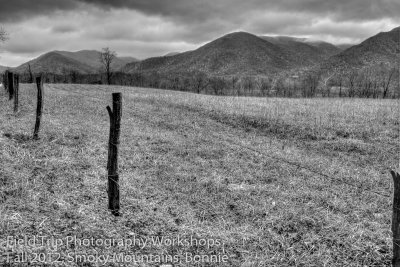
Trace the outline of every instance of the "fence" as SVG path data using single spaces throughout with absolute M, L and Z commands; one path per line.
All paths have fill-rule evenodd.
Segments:
M 106 107 L 110 117 L 109 147 L 107 167 L 108 171 L 108 196 L 109 202 L 108 207 L 113 215 L 118 216 L 120 215 L 120 205 L 118 176 L 118 149 L 120 132 L 122 99 L 122 93 L 112 93 L 113 110 L 108 106 Z M 9 100 L 14 99 L 14 113 L 18 114 L 19 88 L 19 79 L 18 75 L 8 71 L 7 70 L 3 76 L 3 83 L 6 91 L 9 95 Z M 37 93 L 37 101 L 36 116 L 34 130 L 32 137 L 33 139 L 38 140 L 43 110 L 43 78 L 40 76 L 36 77 Z
M 122 93 L 112 93 L 112 110 L 110 106 L 106 106 L 110 120 L 107 169 L 108 171 L 108 208 L 114 216 L 120 216 L 120 189 L 118 167 L 118 152 L 122 111 Z M 275 160 L 299 169 L 300 168 L 324 178 L 333 181 L 337 181 L 360 190 L 360 192 L 365 191 L 382 197 L 389 198 L 390 196 L 382 192 L 360 187 L 360 186 L 349 182 L 344 179 L 339 179 L 322 172 L 316 170 L 310 167 L 279 157 L 274 156 L 245 145 L 214 135 L 210 133 L 211 136 L 224 142 L 240 148 L 254 152 L 263 157 Z M 393 181 L 394 187 L 393 200 L 392 227 L 393 249 L 392 266 L 400 267 L 400 174 L 394 171 L 390 171 Z M 3 76 L 3 82 L 6 92 L 8 92 L 10 100 L 14 99 L 14 113 L 18 114 L 19 84 L 19 77 L 11 72 L 7 71 Z M 43 112 L 43 80 L 40 76 L 36 78 L 37 94 L 37 103 L 36 116 L 33 139 L 39 139 L 39 134 L 41 119 Z M 58 89 L 66 92 L 104 101 L 104 99 L 98 98 L 85 94 Z

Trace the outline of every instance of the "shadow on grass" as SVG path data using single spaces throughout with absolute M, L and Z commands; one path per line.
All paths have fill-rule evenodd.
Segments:
M 18 143 L 24 143 L 29 141 L 34 140 L 32 135 L 22 134 L 19 133 L 15 134 L 8 133 L 4 133 L 3 136 L 7 138 L 11 139 L 17 142 Z

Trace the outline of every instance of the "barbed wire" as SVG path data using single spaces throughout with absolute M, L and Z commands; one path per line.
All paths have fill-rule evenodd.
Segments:
M 353 188 L 357 189 L 361 192 L 367 192 L 383 197 L 387 198 L 391 197 L 391 196 L 382 192 L 365 188 L 340 178 L 334 177 L 322 172 L 301 164 L 297 162 L 290 161 L 281 157 L 271 155 L 249 146 L 244 145 L 225 138 L 221 138 L 221 137 L 211 133 L 212 136 L 220 141 L 228 143 L 237 147 L 251 151 L 260 155 L 265 158 L 269 158 L 286 164 L 297 168 L 298 169 L 302 169 L 315 174 L 322 177 L 335 182 L 340 182 Z M 53 87 L 50 87 L 54 90 L 66 92 L 105 102 L 109 103 L 112 101 L 106 99 L 93 96 L 74 91 L 62 89 Z M 128 106 L 123 109 L 128 109 L 135 113 L 135 111 Z
M 294 166 L 298 169 L 302 169 L 320 176 L 332 181 L 338 182 L 338 181 L 344 184 L 357 189 L 362 192 L 363 191 L 369 192 L 383 197 L 389 198 L 391 196 L 381 192 L 374 190 L 369 189 L 352 183 L 340 178 L 334 177 L 322 172 L 313 169 L 307 166 L 302 165 L 302 164 L 285 159 L 281 157 L 274 156 L 263 152 L 251 147 L 240 144 L 231 140 L 225 139 L 215 135 L 210 134 L 221 141 L 229 143 L 234 146 L 254 152 L 262 156 L 278 161 L 282 162 L 288 165 Z M 59 90 L 72 93 L 83 96 L 103 101 L 107 101 L 107 100 L 84 94 L 75 91 L 71 91 L 63 89 L 58 88 L 54 90 Z M 130 110 L 134 112 L 131 108 Z
M 54 86 L 49 87 L 53 90 L 62 91 L 69 93 L 70 93 L 78 95 L 84 96 L 88 98 L 92 98 L 93 99 L 102 101 L 110 103 L 111 101 L 106 99 L 97 97 L 90 95 L 84 94 L 79 92 L 68 90 L 63 89 L 59 88 L 55 88 Z
M 368 189 L 352 183 L 347 181 L 344 179 L 337 178 L 326 174 L 322 172 L 315 170 L 307 166 L 302 165 L 302 164 L 285 159 L 281 157 L 274 156 L 260 151 L 254 148 L 247 146 L 234 142 L 231 140 L 219 138 L 222 141 L 224 141 L 240 148 L 249 150 L 258 154 L 264 157 L 265 157 L 278 161 L 283 162 L 287 164 L 293 166 L 298 168 L 296 169 L 303 169 L 315 174 L 323 177 L 328 179 L 332 181 L 339 181 L 345 184 L 354 188 L 356 188 L 361 191 L 367 191 L 371 193 L 379 195 L 383 197 L 391 197 L 391 196 L 378 191 Z

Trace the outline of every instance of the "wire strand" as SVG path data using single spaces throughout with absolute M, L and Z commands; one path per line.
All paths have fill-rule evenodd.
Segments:
M 349 182 L 343 179 L 333 177 L 321 172 L 315 170 L 307 166 L 302 165 L 299 163 L 293 162 L 280 157 L 269 155 L 256 149 L 240 144 L 237 143 L 230 140 L 224 139 L 217 137 L 219 138 L 219 140 L 227 142 L 238 147 L 252 151 L 261 155 L 264 157 L 270 158 L 279 161 L 283 162 L 289 165 L 297 167 L 297 169 L 303 169 L 333 181 L 339 181 L 345 184 L 358 189 L 362 191 L 366 191 L 379 195 L 383 197 L 390 197 L 390 196 L 381 192 L 373 190 L 367 189 Z
M 234 141 L 222 138 L 213 134 L 210 134 L 214 137 L 223 142 L 231 143 L 230 144 L 256 153 L 264 157 L 279 161 L 292 166 L 297 167 L 297 169 L 302 169 L 320 176 L 332 181 L 339 182 L 349 186 L 357 189 L 362 192 L 368 192 L 384 197 L 389 198 L 391 196 L 381 192 L 364 188 L 360 186 L 339 178 L 331 176 L 319 171 L 313 169 L 309 167 L 296 162 L 291 161 L 283 158 L 267 154 L 256 149 L 245 145 L 234 142 Z M 59 88 L 55 88 L 54 86 L 50 86 L 53 90 L 62 91 L 69 93 L 71 93 L 93 99 L 103 101 L 108 103 L 111 101 L 101 98 L 100 98 L 74 91 L 67 90 Z M 128 107 L 129 110 L 135 112 L 134 110 Z
M 88 98 L 92 98 L 93 99 L 102 101 L 107 102 L 109 103 L 110 101 L 106 99 L 93 96 L 85 94 L 83 94 L 79 92 L 67 90 L 59 88 L 55 88 L 54 86 L 49 87 L 54 90 L 68 92 L 68 93 L 72 93 L 78 95 L 84 96 Z

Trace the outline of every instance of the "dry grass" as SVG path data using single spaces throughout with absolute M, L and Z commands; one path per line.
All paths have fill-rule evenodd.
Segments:
M 71 262 L 68 253 L 109 255 L 121 252 L 140 255 L 211 254 L 225 254 L 230 258 L 226 264 L 208 263 L 203 266 L 389 266 L 391 254 L 391 199 L 366 191 L 375 190 L 390 196 L 392 187 L 388 169 L 396 167 L 399 161 L 399 102 L 394 100 L 245 98 L 196 95 L 177 92 L 121 87 L 70 85 L 45 85 L 45 112 L 39 141 L 31 140 L 35 105 L 35 87 L 24 84 L 21 89 L 21 112 L 15 116 L 3 92 L 0 96 L 0 204 L 0 238 L 43 235 L 61 238 L 76 235 L 83 238 L 175 237 L 219 240 L 224 246 L 161 246 L 149 245 L 145 247 L 61 246 L 56 251 L 66 266 L 99 266 L 94 263 Z M 106 109 L 112 91 L 122 91 L 124 96 L 120 159 L 122 217 L 112 217 L 106 208 L 106 160 L 109 121 Z M 338 178 L 333 181 L 268 156 L 295 162 Z M 49 251 L 45 248 L 32 247 L 7 250 L 13 258 L 21 251 Z M 78 92 L 101 99 L 94 99 L 59 90 Z M 6 248 L 0 245 L 0 255 L 5 263 Z M 183 261 L 179 266 L 195 266 Z M 358 187 L 349 186 L 341 181 L 350 182 Z M 154 263 L 137 266 L 160 266 Z M 125 266 L 109 263 L 105 266 Z

